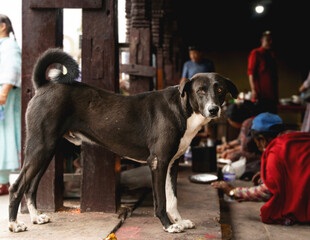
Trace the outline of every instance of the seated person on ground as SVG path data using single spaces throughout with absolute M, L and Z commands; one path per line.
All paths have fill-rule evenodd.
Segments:
M 251 200 L 254 201 L 267 201 L 261 209 L 261 218 L 264 223 L 276 223 L 289 225 L 296 222 L 305 223 L 310 223 L 310 200 L 309 193 L 310 171 L 310 133 L 295 132 L 285 133 L 282 120 L 278 115 L 267 113 L 263 113 L 254 118 L 252 128 L 252 134 L 258 147 L 263 153 L 261 160 L 261 180 L 258 186 L 242 188 L 238 187 L 234 187 L 223 181 L 212 182 L 212 186 L 218 189 L 222 189 L 224 193 L 241 201 Z
M 229 105 L 226 111 L 226 116 L 229 123 L 232 126 L 240 129 L 240 133 L 236 139 L 224 144 L 217 146 L 217 152 L 221 154 L 220 156 L 225 159 L 229 159 L 233 161 L 236 161 L 240 159 L 240 157 L 246 157 L 246 173 L 252 175 L 260 170 L 260 163 L 261 153 L 258 149 L 253 138 L 252 139 L 251 132 L 252 123 L 255 113 L 255 107 L 253 103 L 249 101 L 246 101 L 242 103 L 233 103 Z
M 191 147 L 202 146 L 207 145 L 209 144 L 207 144 L 209 140 L 212 146 L 215 145 L 215 141 L 216 137 L 215 138 L 216 127 L 216 123 L 211 121 L 212 122 L 210 122 L 202 127 L 200 131 L 199 131 L 193 139 L 191 143 Z

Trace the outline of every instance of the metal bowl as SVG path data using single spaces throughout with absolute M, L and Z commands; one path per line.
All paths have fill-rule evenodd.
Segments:
M 203 173 L 202 174 L 198 174 L 190 176 L 189 179 L 191 182 L 198 183 L 210 183 L 219 179 L 218 178 L 216 175 L 213 174 Z

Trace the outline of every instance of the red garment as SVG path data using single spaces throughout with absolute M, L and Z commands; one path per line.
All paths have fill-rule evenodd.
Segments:
M 256 91 L 259 99 L 271 100 L 276 101 L 278 100 L 278 82 L 277 69 L 275 57 L 273 51 L 265 49 L 262 47 L 251 50 L 248 60 L 248 75 L 253 75 L 253 79 Z
M 261 218 L 264 223 L 280 223 L 284 224 L 289 219 L 291 223 L 298 222 L 305 223 L 310 222 L 310 133 L 294 132 L 279 136 L 270 143 L 265 151 L 264 151 L 261 162 L 261 175 L 264 183 L 273 195 L 269 201 L 261 208 Z

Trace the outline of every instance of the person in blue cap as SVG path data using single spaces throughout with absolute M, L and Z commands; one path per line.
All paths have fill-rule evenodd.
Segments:
M 253 121 L 256 115 L 257 115 L 255 105 L 250 101 L 245 101 L 243 102 L 230 104 L 227 108 L 225 115 L 230 126 L 240 129 L 239 134 L 237 138 L 221 145 L 217 145 L 217 152 L 221 158 L 230 159 L 233 163 L 241 158 L 246 158 L 246 166 L 245 171 L 240 178 L 245 179 L 251 180 L 253 176 L 256 172 L 260 171 L 261 161 L 261 151 L 259 151 L 255 142 L 251 134 L 251 130 Z
M 265 148 L 269 145 L 270 142 L 282 132 L 284 131 L 284 126 L 283 121 L 278 115 L 266 112 L 267 113 L 262 113 L 258 115 L 254 118 L 251 130 L 251 134 L 255 141 L 258 148 L 261 152 L 264 152 Z
M 282 119 L 277 115 L 269 113 L 261 113 L 254 118 L 251 133 L 258 147 L 263 153 L 261 160 L 261 171 L 259 175 L 261 181 L 254 181 L 255 185 L 259 184 L 258 186 L 242 188 L 233 186 L 223 181 L 218 181 L 211 184 L 214 188 L 223 190 L 224 193 L 240 201 L 266 201 L 261 210 L 261 218 L 263 223 L 274 223 L 290 225 L 296 222 L 305 223 L 310 223 L 310 202 L 308 186 L 310 179 L 310 134 L 301 132 L 290 132 L 284 131 L 284 125 Z

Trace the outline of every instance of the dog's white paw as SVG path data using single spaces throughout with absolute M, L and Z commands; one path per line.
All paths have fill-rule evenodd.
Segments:
M 10 231 L 15 233 L 19 232 L 23 232 L 27 230 L 27 226 L 22 222 L 14 221 L 16 222 L 9 222 L 8 226 Z
M 44 214 L 40 214 L 42 215 L 37 215 L 32 217 L 31 220 L 33 224 L 42 224 L 50 222 L 50 217 Z
M 184 231 L 184 227 L 180 224 L 176 223 L 177 224 L 173 224 L 168 227 L 169 228 L 164 228 L 164 230 L 170 233 L 179 233 Z
M 182 220 L 177 223 L 181 225 L 182 225 L 184 229 L 190 229 L 195 228 L 195 224 L 190 220 Z

